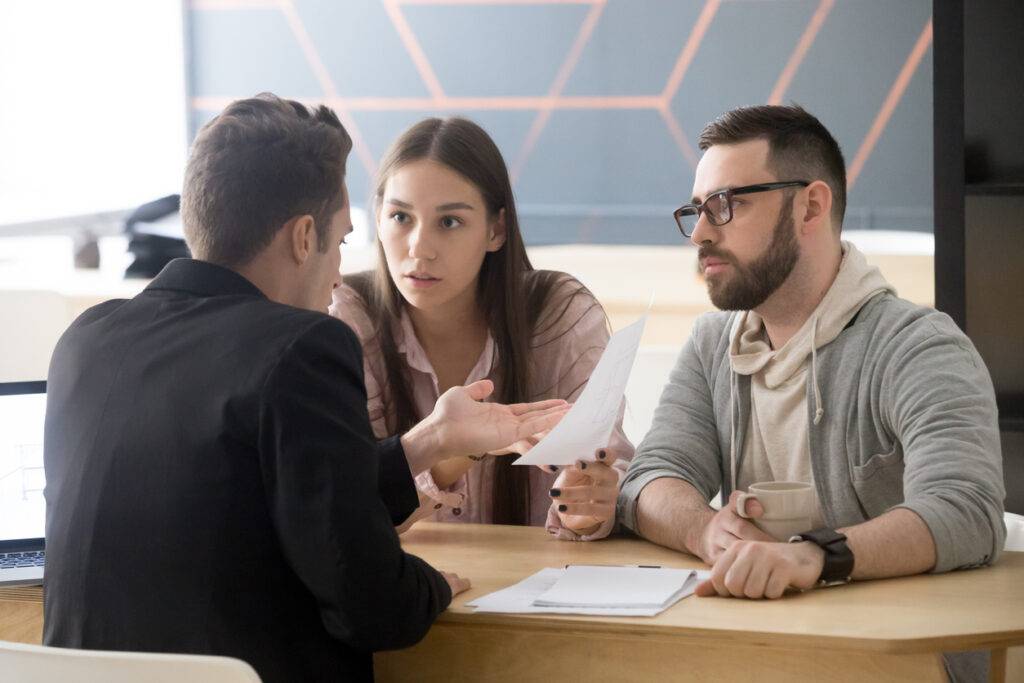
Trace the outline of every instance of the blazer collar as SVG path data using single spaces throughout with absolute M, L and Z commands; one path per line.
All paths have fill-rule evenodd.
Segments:
M 256 296 L 266 298 L 262 291 L 244 277 L 233 270 L 204 261 L 186 258 L 178 258 L 169 262 L 145 289 L 148 290 L 174 290 L 185 291 L 202 296 L 231 295 Z

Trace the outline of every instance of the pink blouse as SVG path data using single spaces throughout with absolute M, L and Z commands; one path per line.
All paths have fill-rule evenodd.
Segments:
M 552 385 L 537 387 L 539 393 L 530 400 L 557 398 L 573 401 L 579 395 L 604 349 L 609 337 L 604 310 L 590 294 L 582 293 L 574 297 L 557 325 L 548 325 L 550 311 L 540 317 L 541 337 L 532 341 L 533 378 L 550 378 Z M 421 505 L 399 529 L 404 530 L 420 519 L 449 522 L 491 523 L 494 459 L 488 457 L 475 465 L 450 487 L 439 489 L 428 470 L 415 478 Z M 362 344 L 369 416 L 377 439 L 388 437 L 387 421 L 395 416 L 385 413 L 384 388 L 387 382 L 383 358 L 372 324 L 360 297 L 346 284 L 334 290 L 330 313 L 348 324 L 357 334 Z M 439 396 L 438 380 L 426 353 L 416 337 L 410 318 L 404 310 L 395 337 L 398 353 L 403 356 L 410 370 L 412 401 L 417 414 L 422 418 L 431 412 Z M 615 520 L 610 520 L 592 534 L 580 536 L 562 526 L 549 492 L 558 474 L 529 467 L 530 525 L 544 525 L 551 534 L 569 540 L 590 540 L 604 537 L 611 531 Z M 496 346 L 489 333 L 483 351 L 466 379 L 465 384 L 488 378 L 496 382 L 495 395 L 501 395 L 493 371 L 496 366 Z M 622 412 L 619 417 L 608 446 L 619 456 L 614 465 L 621 481 L 634 450 L 622 431 Z M 593 454 L 578 454 L 581 459 L 593 459 Z

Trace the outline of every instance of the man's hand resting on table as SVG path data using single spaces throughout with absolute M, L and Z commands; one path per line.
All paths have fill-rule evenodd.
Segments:
M 763 541 L 774 542 L 775 539 L 758 528 L 751 520 L 740 516 L 735 506 L 741 492 L 734 491 L 726 504 L 718 512 L 707 510 L 708 520 L 695 543 L 688 543 L 688 548 L 708 564 L 714 564 L 722 554 L 738 541 Z M 746 510 L 752 519 L 760 518 L 764 511 L 760 503 L 755 498 L 748 501 Z
M 713 565 L 711 578 L 698 585 L 695 592 L 699 596 L 745 597 L 755 599 L 781 597 L 787 588 L 808 589 L 813 587 L 821 573 L 824 561 L 824 551 L 815 544 L 807 542 L 791 544 L 777 541 L 737 513 L 736 505 L 740 492 L 733 491 L 727 504 L 711 517 L 702 531 L 697 552 L 703 560 Z M 763 508 L 757 500 L 747 500 L 747 511 L 754 520 L 763 514 Z
M 698 596 L 705 597 L 717 595 L 725 597 L 767 598 L 771 599 L 780 598 L 788 587 L 804 590 L 812 588 L 820 577 L 824 561 L 824 550 L 810 542 L 793 543 L 753 541 L 739 541 L 732 544 L 713 565 L 711 578 L 698 585 L 695 592 Z
M 469 579 L 463 579 L 456 574 L 438 570 L 442 575 L 448 584 L 453 598 L 457 595 L 468 590 L 471 586 Z

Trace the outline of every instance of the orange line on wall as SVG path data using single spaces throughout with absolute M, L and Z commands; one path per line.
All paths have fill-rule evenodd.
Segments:
M 582 23 L 575 40 L 549 89 L 549 98 L 558 98 L 576 67 L 584 49 L 590 39 L 606 4 L 602 1 L 592 5 Z M 533 121 L 512 168 L 511 175 L 513 184 L 517 180 L 536 144 L 552 113 L 552 108 L 548 106 L 539 111 Z
M 566 110 L 593 109 L 661 109 L 663 101 L 660 96 L 610 96 L 600 97 L 578 96 L 563 96 L 555 98 L 544 96 L 525 97 L 445 97 L 438 100 L 430 98 L 347 98 L 341 97 L 315 98 L 291 98 L 307 104 L 323 103 L 351 111 L 437 111 L 460 110 L 539 110 L 545 109 Z M 196 96 L 191 99 L 192 108 L 204 110 L 219 110 L 239 97 L 227 96 Z
M 537 115 L 534 119 L 514 162 L 510 170 L 511 182 L 515 186 L 522 171 L 553 111 L 551 108 L 546 108 L 539 111 Z
M 692 60 L 696 54 L 705 34 L 719 7 L 721 0 L 707 0 L 674 66 L 661 96 L 667 102 L 674 97 Z
M 605 1 L 601 0 L 592 5 L 583 22 L 569 53 L 560 68 L 553 83 L 549 90 L 549 96 L 558 98 L 578 63 L 580 57 L 595 29 L 605 6 Z
M 900 101 L 914 73 L 932 41 L 932 22 L 930 18 L 926 24 L 892 86 L 870 129 L 848 169 L 848 188 L 852 189 L 857 179 Z
M 453 5 L 561 5 L 584 4 L 602 4 L 607 0 L 394 0 L 399 5 L 423 5 L 430 6 Z
M 337 90 L 328 70 L 323 63 L 294 5 L 293 0 L 282 0 L 280 7 L 289 26 L 320 86 L 329 100 L 339 101 Z M 354 150 L 371 177 L 375 174 L 376 161 L 347 108 L 339 105 L 334 108 L 352 141 Z
M 767 103 L 773 105 L 781 104 L 784 96 L 792 80 L 813 43 L 823 23 L 834 5 L 834 0 L 822 0 L 813 14 L 804 32 L 796 44 L 795 48 L 772 90 Z
M 678 148 L 691 167 L 695 169 L 698 162 L 698 157 L 696 152 L 687 139 L 686 135 L 667 104 L 658 108 L 658 112 L 665 123 Z
M 195 10 L 224 10 L 247 9 L 277 9 L 281 7 L 281 0 L 191 0 L 187 3 L 189 8 Z
M 417 38 L 409 25 L 396 0 L 383 0 L 384 7 L 390 19 L 424 84 L 434 99 L 440 100 L 445 96 L 439 81 L 419 43 Z

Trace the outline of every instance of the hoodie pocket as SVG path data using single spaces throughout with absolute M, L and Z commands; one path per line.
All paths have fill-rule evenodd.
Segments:
M 864 464 L 853 466 L 852 471 L 853 486 L 864 509 L 871 518 L 877 517 L 893 506 L 903 502 L 903 481 L 904 465 L 902 447 L 897 443 L 890 452 L 872 455 Z

